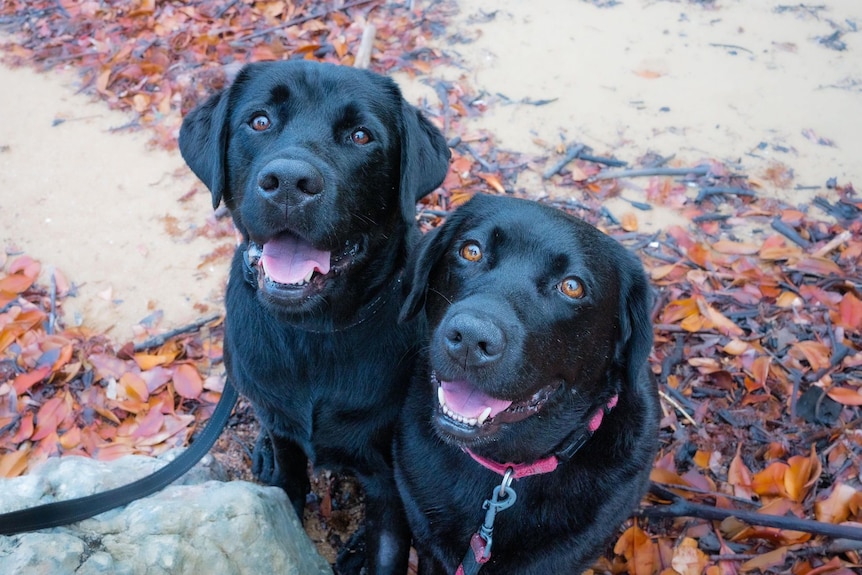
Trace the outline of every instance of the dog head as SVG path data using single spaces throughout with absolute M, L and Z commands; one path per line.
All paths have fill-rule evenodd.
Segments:
M 410 318 L 424 307 L 430 329 L 430 385 L 435 387 L 434 425 L 443 439 L 470 448 L 492 444 L 513 457 L 537 457 L 550 452 L 579 425 L 586 427 L 592 415 L 630 387 L 642 385 L 652 341 L 649 288 L 640 262 L 617 242 L 585 222 L 553 208 L 514 198 L 477 195 L 428 235 L 409 266 L 409 289 L 401 319 Z M 536 453 L 518 453 L 517 445 L 529 445 Z
M 408 242 L 419 236 L 415 223 L 415 202 L 441 184 L 448 168 L 449 150 L 441 134 L 413 107 L 405 102 L 397 86 L 389 79 L 364 70 L 305 61 L 286 61 L 246 64 L 230 87 L 216 94 L 186 115 L 179 136 L 180 151 L 190 168 L 211 190 L 214 208 L 224 201 L 245 241 L 247 265 L 257 277 L 259 299 L 271 310 L 287 319 L 307 316 L 346 301 L 353 310 L 403 263 Z

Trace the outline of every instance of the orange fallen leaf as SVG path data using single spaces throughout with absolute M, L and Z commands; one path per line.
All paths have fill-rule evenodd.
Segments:
M 754 244 L 742 242 L 738 242 L 727 240 L 720 240 L 712 244 L 712 248 L 716 251 L 724 254 L 735 255 L 752 255 L 758 253 L 760 247 Z
M 632 212 L 627 212 L 622 215 L 621 220 L 621 226 L 625 231 L 629 232 L 633 232 L 637 231 L 638 227 L 638 222 L 636 214 Z
M 19 476 L 26 470 L 28 463 L 28 455 L 31 449 L 30 445 L 26 445 L 15 451 L 10 452 L 0 456 L 0 477 L 10 478 Z
M 13 445 L 19 444 L 29 439 L 32 435 L 34 431 L 34 412 L 28 412 L 23 415 L 19 423 L 18 429 L 15 433 L 9 440 Z
M 846 521 L 850 515 L 851 505 L 862 506 L 862 493 L 845 483 L 837 483 L 827 498 L 814 503 L 815 516 L 818 521 L 837 524 Z
M 853 389 L 845 387 L 832 387 L 827 392 L 828 396 L 835 401 L 844 405 L 853 406 L 862 406 L 862 392 L 858 389 Z
M 140 368 L 140 369 L 145 371 L 152 369 L 157 366 L 168 364 L 176 358 L 176 353 L 160 353 L 156 354 L 136 353 L 133 358 Z
M 658 565 L 658 550 L 647 534 L 635 525 L 624 531 L 614 546 L 614 553 L 624 556 L 627 563 L 626 567 L 629 575 L 652 575 Z
M 179 395 L 187 399 L 195 399 L 200 396 L 203 389 L 203 380 L 195 367 L 188 364 L 180 364 L 174 370 L 173 381 L 174 387 Z
M 480 174 L 476 174 L 481 178 L 493 188 L 497 193 L 501 194 L 505 194 L 505 189 L 497 176 L 492 174 L 478 173 Z
M 830 349 L 824 343 L 811 340 L 806 341 L 800 341 L 793 344 L 788 352 L 797 359 L 803 359 L 807 361 L 813 370 L 818 370 L 830 367 Z
M 787 493 L 784 484 L 784 477 L 789 467 L 786 463 L 780 462 L 773 462 L 768 467 L 754 475 L 751 485 L 755 493 L 761 496 L 774 497 L 786 497 Z
M 18 395 L 20 395 L 24 393 L 37 383 L 45 379 L 51 372 L 51 366 L 43 366 L 17 376 L 13 379 L 13 387 Z
M 788 549 L 785 547 L 780 547 L 746 561 L 740 566 L 740 570 L 744 572 L 759 570 L 764 573 L 774 568 L 784 565 L 787 557 Z
M 675 549 L 671 563 L 674 570 L 681 575 L 701 575 L 709 560 L 708 556 L 699 549 L 697 541 L 687 536 Z
M 61 446 L 66 450 L 70 450 L 76 447 L 80 444 L 82 439 L 81 430 L 79 427 L 73 427 L 59 437 L 59 441 Z
M 797 455 L 790 458 L 788 462 L 789 467 L 784 477 L 784 482 L 786 490 L 791 500 L 798 502 L 802 502 L 809 492 L 811 488 L 819 478 L 822 472 L 822 466 L 813 445 L 809 456 L 801 456 Z
M 728 471 L 728 483 L 733 486 L 735 496 L 751 500 L 753 495 L 752 485 L 753 481 L 752 476 L 750 471 L 742 459 L 741 452 L 741 444 L 737 444 L 737 448 L 736 453 L 729 466 Z
M 862 329 L 862 303 L 853 293 L 848 291 L 843 297 L 838 307 L 839 313 L 836 323 L 841 326 L 851 330 L 858 330 Z
M 58 425 L 65 419 L 69 412 L 69 406 L 63 396 L 55 396 L 44 403 L 38 411 L 35 419 L 36 427 L 34 434 L 31 439 L 37 442 L 50 434 L 56 432 Z

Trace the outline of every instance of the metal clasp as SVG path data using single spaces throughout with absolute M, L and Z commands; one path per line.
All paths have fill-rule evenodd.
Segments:
M 493 527 L 497 512 L 510 508 L 516 502 L 517 496 L 511 485 L 514 478 L 514 468 L 508 467 L 504 475 L 501 484 L 494 488 L 491 499 L 483 501 L 483 509 L 487 510 L 483 524 L 480 528 L 479 533 L 486 543 L 482 557 L 489 558 L 491 553 Z

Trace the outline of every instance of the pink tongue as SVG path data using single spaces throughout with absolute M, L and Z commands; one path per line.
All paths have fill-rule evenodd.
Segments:
M 324 274 L 328 273 L 330 269 L 330 252 L 319 250 L 292 234 L 285 233 L 263 244 L 262 262 L 266 276 L 277 282 L 283 284 L 301 284 L 309 274 L 316 269 L 319 273 Z
M 483 393 L 464 381 L 442 381 L 441 386 L 446 404 L 452 411 L 466 418 L 477 418 L 489 407 L 491 408 L 490 417 L 494 416 L 508 408 L 513 402 L 493 398 Z

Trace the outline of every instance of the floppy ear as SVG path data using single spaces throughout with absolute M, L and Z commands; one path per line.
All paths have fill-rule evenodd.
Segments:
M 210 189 L 212 195 L 213 209 L 217 208 L 225 191 L 226 179 L 226 164 L 225 160 L 228 134 L 227 124 L 228 118 L 228 88 L 208 98 L 204 103 L 194 108 L 183 120 L 179 135 L 179 146 L 182 157 L 198 178 Z
M 403 219 L 411 225 L 415 222 L 415 204 L 423 197 L 438 187 L 444 180 L 449 167 L 450 151 L 442 133 L 413 106 L 402 100 L 400 137 L 401 147 L 400 170 L 401 175 L 400 186 L 400 199 Z
M 432 269 L 441 260 L 452 240 L 457 227 L 456 216 L 452 215 L 443 225 L 428 232 L 422 239 L 420 244 L 406 264 L 404 276 L 404 300 L 399 317 L 400 322 L 408 321 L 416 317 L 424 306 L 427 293 L 428 282 Z
M 653 328 L 651 320 L 652 295 L 641 262 L 634 254 L 628 253 L 620 266 L 622 273 L 621 281 L 620 338 L 617 344 L 616 355 L 618 365 L 623 366 L 626 383 L 633 386 L 638 381 L 653 345 Z

